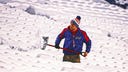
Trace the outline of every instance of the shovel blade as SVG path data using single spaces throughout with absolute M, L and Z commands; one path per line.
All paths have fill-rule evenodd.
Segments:
M 40 49 L 45 50 L 46 47 L 48 42 L 49 37 L 42 37 L 43 41 L 43 47 Z

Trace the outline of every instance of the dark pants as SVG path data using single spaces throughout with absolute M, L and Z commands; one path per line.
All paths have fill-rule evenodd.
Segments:
M 78 55 L 64 55 L 63 57 L 63 61 L 66 62 L 71 62 L 76 63 L 80 63 L 80 56 Z

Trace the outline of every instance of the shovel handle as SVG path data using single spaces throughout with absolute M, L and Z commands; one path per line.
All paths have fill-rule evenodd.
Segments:
M 60 47 L 59 49 L 61 49 L 66 50 L 66 51 L 75 53 L 79 55 L 79 54 L 84 57 L 83 53 L 85 52 L 83 52 L 79 53 L 81 52 L 76 52 L 76 51 L 65 48 Z M 55 47 L 54 45 L 48 44 L 47 43 L 48 46 Z

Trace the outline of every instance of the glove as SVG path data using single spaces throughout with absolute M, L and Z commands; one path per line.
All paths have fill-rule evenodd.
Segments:
M 84 52 L 84 55 L 82 56 L 86 57 L 88 54 L 88 52 Z
M 55 46 L 56 49 L 59 49 L 60 47 L 57 43 Z

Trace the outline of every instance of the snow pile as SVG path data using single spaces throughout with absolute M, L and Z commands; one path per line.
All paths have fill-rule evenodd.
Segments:
M 128 70 L 128 37 L 127 39 L 128 35 L 127 33 L 128 29 L 128 23 L 127 19 L 128 11 L 108 4 L 96 3 L 91 0 L 86 1 L 84 0 L 50 0 L 46 1 L 42 0 L 35 1 L 37 0 L 31 1 L 24 0 L 20 1 L 21 0 L 17 1 L 16 1 L 4 4 L 0 4 L 0 71 L 5 72 L 72 72 L 70 71 L 77 72 L 127 72 Z M 76 15 L 80 15 L 82 18 L 80 26 L 81 29 L 85 30 L 91 39 L 92 41 L 92 49 L 88 56 L 88 57 L 85 58 L 81 56 L 81 63 L 77 64 L 78 63 L 74 64 L 69 62 L 66 63 L 62 61 L 63 53 L 62 55 L 62 50 L 58 50 L 54 48 L 46 46 L 48 47 L 44 50 L 41 50 L 42 44 L 42 36 L 49 36 L 49 38 L 48 43 L 53 44 L 57 35 L 62 31 L 62 29 L 68 26 L 71 19 L 75 17 Z M 30 13 L 32 9 L 33 10 L 33 14 L 29 13 L 30 10 Z M 60 45 L 61 47 L 63 44 L 63 40 Z M 37 3 L 40 2 L 42 3 Z
M 11 48 L 15 49 L 16 48 L 25 50 L 30 49 L 36 48 L 40 48 L 40 36 L 39 31 L 40 33 L 40 28 L 44 29 L 43 28 L 43 26 L 41 27 L 39 26 L 44 25 L 43 22 L 43 20 L 47 19 L 46 17 L 42 17 L 29 15 L 29 14 L 21 10 L 14 8 L 9 8 L 5 6 L 1 6 L 0 9 L 2 10 L 0 15 L 1 17 L 0 33 L 1 43 L 4 44 L 8 44 Z

